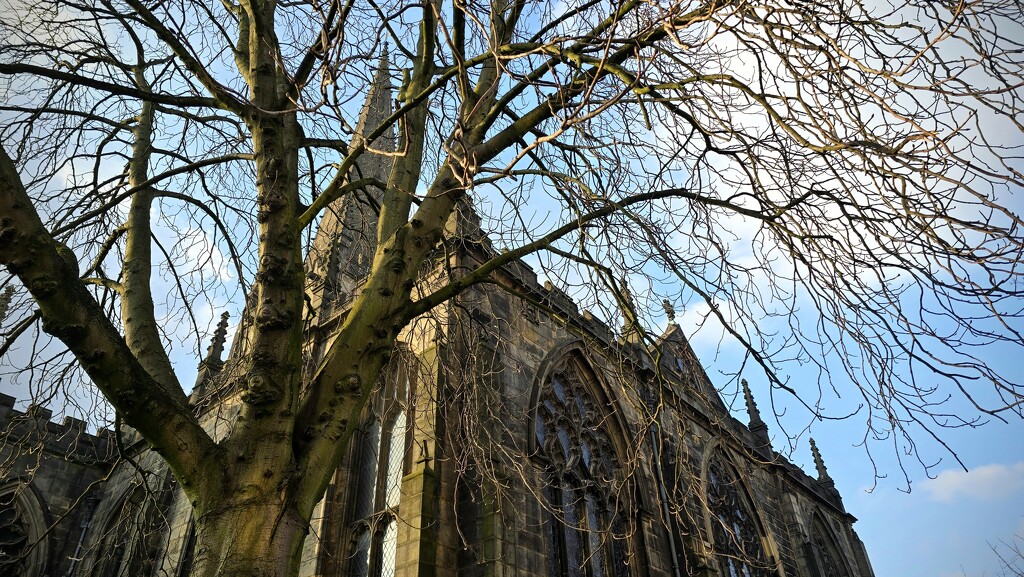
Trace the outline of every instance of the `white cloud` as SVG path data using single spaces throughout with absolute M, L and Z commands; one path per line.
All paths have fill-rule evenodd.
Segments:
M 1024 461 L 1011 464 L 992 464 L 978 467 L 968 472 L 952 469 L 941 472 L 936 478 L 925 481 L 922 488 L 931 500 L 947 503 L 963 499 L 983 501 L 994 501 L 1024 491 Z

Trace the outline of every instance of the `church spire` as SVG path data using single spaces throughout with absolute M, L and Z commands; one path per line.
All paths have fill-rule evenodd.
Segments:
M 368 272 L 377 244 L 378 216 L 384 193 L 379 186 L 370 185 L 342 196 L 327 206 L 317 226 L 317 231 L 307 257 L 306 268 L 308 278 L 307 291 L 310 296 L 311 313 L 318 321 L 330 319 L 355 291 Z M 353 148 L 381 126 L 394 112 L 389 58 L 386 45 L 380 56 L 352 137 Z M 349 180 L 374 179 L 381 183 L 388 181 L 392 166 L 392 158 L 388 153 L 394 151 L 396 146 L 395 127 L 391 126 L 370 142 L 347 176 Z
M 762 419 L 758 408 L 754 399 L 748 383 L 746 379 L 741 379 L 741 384 L 744 396 L 747 411 L 750 419 L 748 427 L 762 446 L 766 447 L 770 445 L 770 441 L 767 432 L 767 425 Z
M 379 127 L 393 112 L 391 79 L 390 78 L 390 60 L 386 43 L 383 48 L 358 121 L 355 132 L 361 138 Z M 394 150 L 392 139 L 393 129 L 389 129 L 379 138 L 369 145 L 372 149 L 389 151 Z

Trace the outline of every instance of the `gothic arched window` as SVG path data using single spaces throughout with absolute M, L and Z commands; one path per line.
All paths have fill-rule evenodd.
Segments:
M 4 491 L 0 498 L 0 574 L 7 575 L 22 574 L 26 573 L 27 561 L 26 557 L 30 546 L 29 525 L 28 521 L 18 502 L 18 491 L 26 489 L 12 485 L 11 489 Z
M 0 486 L 0 575 L 14 574 L 26 577 L 34 577 L 45 574 L 46 567 L 49 559 L 47 550 L 49 538 L 47 530 L 50 524 L 44 511 L 43 502 L 39 500 L 29 484 L 14 480 Z
M 815 514 L 812 529 L 812 537 L 811 542 L 814 558 L 820 577 L 849 577 L 849 573 L 843 560 L 843 556 L 840 552 L 837 545 L 819 516 Z
M 548 512 L 546 527 L 548 543 L 548 572 L 551 577 L 623 577 L 628 575 L 628 552 L 625 540 L 624 516 L 618 506 L 618 491 L 621 487 L 616 478 L 615 450 L 608 434 L 609 425 L 606 411 L 596 402 L 581 377 L 581 372 L 574 362 L 564 362 L 544 384 L 540 394 L 535 423 L 535 440 L 545 471 L 544 495 Z
M 101 533 L 93 555 L 91 575 L 106 577 L 125 577 L 148 574 L 152 571 L 155 560 L 151 552 L 151 547 L 160 536 L 159 518 L 153 498 L 146 488 L 140 485 L 133 490 L 110 511 L 105 525 L 101 526 Z
M 682 575 L 696 575 L 699 570 L 697 560 L 690 545 L 693 538 L 690 529 L 695 523 L 686 505 L 688 497 L 692 492 L 691 482 L 686 471 L 685 456 L 680 455 L 674 439 L 665 438 L 657 440 L 654 449 L 654 457 L 660 464 L 661 485 L 664 489 L 666 522 L 669 533 L 671 552 L 674 556 L 674 560 Z
M 398 531 L 398 510 L 406 451 L 408 396 L 408 380 L 404 370 L 399 370 L 397 376 L 389 378 L 381 390 L 373 399 L 370 417 L 362 428 L 361 449 L 354 472 L 356 493 L 353 508 L 354 530 L 351 575 L 358 577 L 391 577 L 395 575 Z
M 716 451 L 710 460 L 707 473 L 707 502 L 712 530 L 714 551 L 718 561 L 721 577 L 767 577 L 772 575 L 756 518 L 735 469 L 725 460 L 721 451 Z

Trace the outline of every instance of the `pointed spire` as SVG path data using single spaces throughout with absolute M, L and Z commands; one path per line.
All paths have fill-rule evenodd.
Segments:
M 834 480 L 830 477 L 814 439 L 810 437 L 810 444 L 813 457 L 818 476 L 817 480 L 819 485 L 821 486 L 833 497 L 840 508 L 844 508 L 841 496 L 835 485 Z
M 356 127 L 356 134 L 363 136 L 368 132 L 377 129 L 393 112 L 391 79 L 390 78 L 390 60 L 386 43 L 383 48 Z M 389 151 L 394 150 L 393 129 L 389 129 L 370 145 L 373 148 Z
M 13 299 L 14 289 L 13 285 L 8 285 L 0 295 L 0 324 L 6 319 L 10 305 Z
M 754 399 L 748 383 L 746 379 L 741 379 L 741 384 L 744 396 L 747 411 L 750 418 L 748 427 L 758 440 L 762 446 L 766 447 L 770 445 L 770 440 L 767 433 L 768 429 L 766 424 L 762 419 L 758 408 Z
M 353 293 L 354 289 L 367 274 L 377 245 L 378 215 L 385 192 L 376 186 L 368 186 L 337 199 L 325 209 L 318 226 L 306 263 L 308 273 L 311 314 L 320 321 L 331 318 Z M 394 110 L 390 73 L 390 62 L 385 46 L 372 79 L 352 138 L 353 146 L 363 141 L 367 135 L 378 129 L 392 114 Z M 372 178 L 387 183 L 393 164 L 390 154 L 378 154 L 395 150 L 396 130 L 392 125 L 371 142 L 365 153 L 360 156 L 348 177 L 354 179 Z
M 195 390 L 199 393 L 201 388 L 210 378 L 219 373 L 222 368 L 224 363 L 222 357 L 225 346 L 229 313 L 225 311 L 222 315 L 215 330 L 206 357 L 199 364 Z
M 229 312 L 226 311 L 222 313 L 221 318 L 216 328 L 204 362 L 222 364 L 223 362 L 221 358 L 223 354 L 226 337 L 229 316 Z
M 818 477 L 819 482 L 833 484 L 833 481 L 829 475 L 818 448 L 813 438 L 810 438 L 810 445 Z

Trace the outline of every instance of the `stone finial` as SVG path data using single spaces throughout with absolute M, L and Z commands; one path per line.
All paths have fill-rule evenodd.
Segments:
M 13 299 L 14 291 L 14 285 L 8 285 L 0 295 L 0 324 L 5 320 L 9 310 L 10 305 Z
M 834 481 L 830 476 L 824 463 L 819 450 L 813 438 L 810 438 L 810 445 L 814 461 L 818 476 L 819 483 L 832 487 L 834 487 Z
M 674 307 L 669 299 L 665 298 L 662 301 L 662 305 L 669 323 L 675 323 L 675 311 Z
M 748 383 L 746 379 L 741 379 L 741 384 L 744 396 L 745 403 L 749 418 L 749 423 L 748 428 L 758 439 L 762 444 L 766 446 L 770 444 L 767 433 L 767 425 L 762 419 L 758 408 L 754 399 Z

